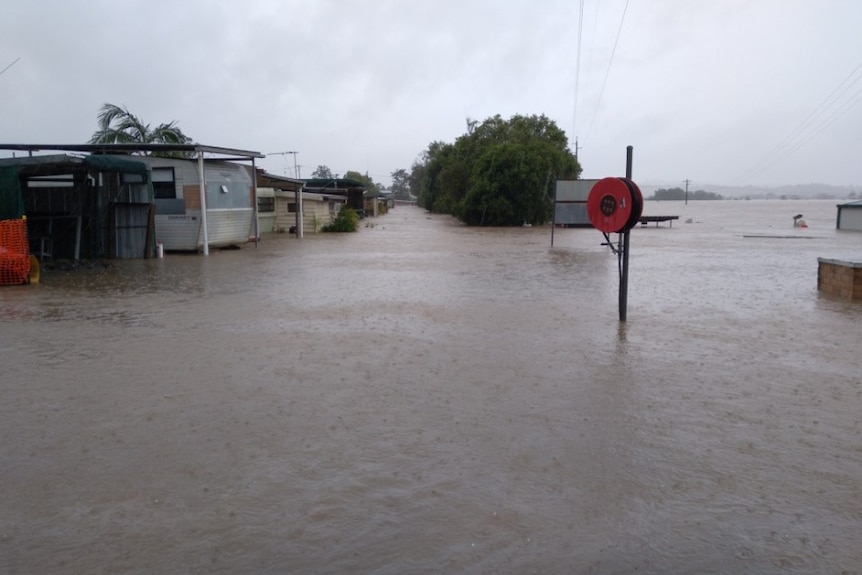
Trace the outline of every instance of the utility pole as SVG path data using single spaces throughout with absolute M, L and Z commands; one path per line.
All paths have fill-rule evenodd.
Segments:
M 685 188 L 685 205 L 687 205 L 689 184 L 691 183 L 691 180 L 687 179 L 684 182 L 686 187 Z
M 298 179 L 297 158 L 298 151 L 289 151 L 285 153 L 293 155 L 294 165 L 294 176 Z
M 289 155 L 293 155 L 294 165 L 294 174 L 295 178 L 299 179 L 299 172 L 296 159 L 296 155 L 298 154 L 298 151 L 286 151 L 282 152 L 271 153 L 267 155 L 283 155 L 281 156 Z M 285 167 L 285 173 L 288 171 Z
M 575 145 L 575 151 L 574 155 L 577 162 L 578 159 L 578 153 L 580 148 L 581 148 L 578 143 L 578 139 L 576 136 Z

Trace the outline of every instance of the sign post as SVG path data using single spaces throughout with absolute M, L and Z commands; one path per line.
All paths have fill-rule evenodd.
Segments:
M 619 320 L 625 323 L 627 316 L 628 270 L 630 242 L 630 231 L 639 221 L 643 207 L 643 197 L 639 188 L 631 179 L 633 147 L 628 145 L 627 151 L 626 178 L 605 178 L 596 183 L 590 192 L 587 204 L 587 211 L 591 224 L 604 234 L 606 243 L 617 256 L 620 276 L 619 293 Z M 609 233 L 619 234 L 616 246 L 610 241 Z
M 619 321 L 623 322 L 627 321 L 628 270 L 630 241 L 630 230 L 632 226 L 625 228 L 623 233 L 621 250 L 622 254 L 622 269 L 620 277 L 619 298 Z M 626 178 L 631 182 L 632 174 L 632 168 L 633 148 L 630 144 L 627 148 L 626 171 Z M 643 203 L 641 198 L 641 208 L 636 219 L 639 219 Z M 633 225 L 636 225 L 636 220 Z

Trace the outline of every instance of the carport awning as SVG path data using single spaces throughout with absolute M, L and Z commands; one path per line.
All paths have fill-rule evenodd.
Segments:
M 107 172 L 113 172 L 133 174 L 138 174 L 144 176 L 145 182 L 148 178 L 149 172 L 147 165 L 144 163 L 114 156 L 98 155 L 89 155 L 84 158 L 84 163 L 98 171 Z

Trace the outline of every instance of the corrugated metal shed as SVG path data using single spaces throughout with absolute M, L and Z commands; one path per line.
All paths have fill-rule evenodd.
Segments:
M 862 231 L 862 200 L 859 200 L 838 205 L 837 220 L 836 227 L 840 230 Z
M 65 154 L 0 159 L 0 166 L 13 169 L 20 186 L 32 252 L 44 257 L 50 251 L 50 257 L 76 260 L 82 257 L 142 258 L 151 256 L 150 243 L 153 238 L 152 190 L 146 165 L 131 156 L 118 157 L 92 156 L 77 157 Z M 51 250 L 42 249 L 46 242 L 51 246 Z

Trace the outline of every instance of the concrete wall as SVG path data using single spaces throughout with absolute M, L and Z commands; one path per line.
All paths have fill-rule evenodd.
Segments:
M 818 289 L 822 292 L 848 299 L 862 300 L 862 262 L 853 262 L 838 260 L 818 258 Z

